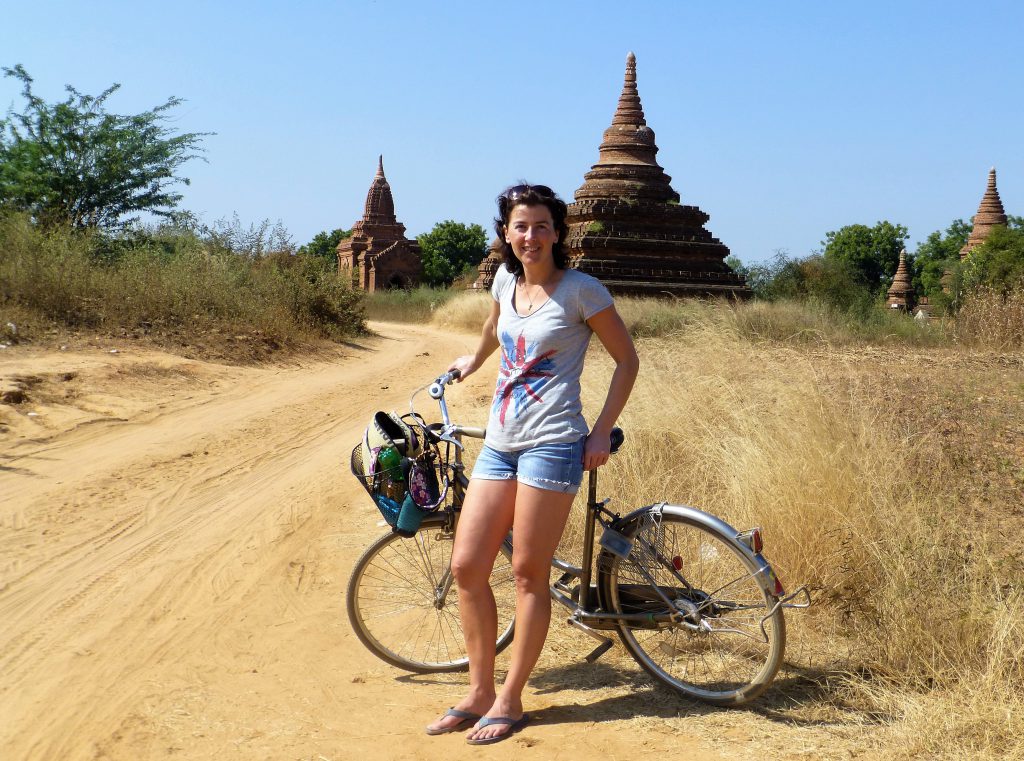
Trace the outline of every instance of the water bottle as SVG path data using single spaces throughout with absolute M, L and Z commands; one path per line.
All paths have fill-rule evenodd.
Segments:
M 404 481 L 404 476 L 402 466 L 402 457 L 395 447 L 383 447 L 378 454 L 378 463 L 380 467 L 380 472 L 393 481 Z

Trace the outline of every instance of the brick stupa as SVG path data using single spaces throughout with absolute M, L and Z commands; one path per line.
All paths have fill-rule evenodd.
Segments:
M 987 187 L 976 214 L 973 219 L 973 228 L 968 240 L 962 248 L 960 254 L 961 259 L 965 259 L 971 250 L 985 241 L 994 227 L 1007 225 L 1007 218 L 996 185 L 996 171 L 994 167 L 989 170 Z
M 351 237 L 341 241 L 337 247 L 339 275 L 351 277 L 354 287 L 370 292 L 387 289 L 415 287 L 422 280 L 422 263 L 419 243 L 405 238 L 405 226 L 396 220 L 392 192 L 384 174 L 381 155 L 376 174 L 367 195 L 362 219 L 354 224 Z
M 656 160 L 655 133 L 646 123 L 636 83 L 636 61 L 633 53 L 628 53 L 623 89 L 610 127 L 604 132 L 598 161 L 586 175 L 584 184 L 575 192 L 575 202 L 569 206 L 567 246 L 574 266 L 600 279 L 614 293 L 645 295 L 717 295 L 748 298 L 752 291 L 724 262 L 730 250 L 703 227 L 710 216 L 695 206 L 680 204 L 680 195 L 671 187 L 670 178 Z
M 915 291 L 912 284 L 906 256 L 906 250 L 902 249 L 899 255 L 899 264 L 891 285 L 887 292 L 887 304 L 889 308 L 905 311 L 911 311 L 915 304 Z

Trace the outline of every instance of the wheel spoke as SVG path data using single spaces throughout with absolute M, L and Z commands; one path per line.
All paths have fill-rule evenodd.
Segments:
M 468 662 L 459 612 L 457 588 L 449 582 L 452 537 L 438 521 L 427 521 L 412 538 L 402 538 L 395 534 L 387 535 L 371 545 L 357 563 L 348 586 L 348 613 L 353 627 L 362 642 L 380 658 L 400 668 L 423 672 L 465 669 Z M 513 605 L 508 604 L 513 583 L 509 559 L 502 553 L 498 557 L 491 579 L 498 605 L 499 621 L 498 650 L 511 642 Z

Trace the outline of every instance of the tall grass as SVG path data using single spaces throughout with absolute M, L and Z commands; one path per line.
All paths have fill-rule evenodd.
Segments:
M 253 331 L 280 343 L 317 337 L 340 338 L 362 331 L 361 295 L 342 285 L 332 267 L 310 256 L 283 254 L 254 257 L 242 255 L 185 231 L 161 231 L 132 240 L 112 240 L 67 230 L 38 228 L 22 217 L 15 216 L 0 220 L 0 309 L 34 314 L 38 319 L 73 328 L 154 332 L 169 330 L 193 334 L 205 331 Z
M 987 287 L 981 287 L 966 297 L 955 318 L 953 330 L 958 341 L 967 345 L 1003 350 L 1024 348 L 1024 282 L 1006 292 Z
M 402 290 L 379 291 L 365 295 L 365 314 L 368 319 L 382 321 L 428 323 L 432 320 L 433 316 L 450 301 L 458 296 L 459 291 L 445 288 L 432 288 L 424 286 L 415 289 Z
M 901 717 L 890 729 L 915 755 L 943 753 L 951 743 L 967 743 L 990 755 L 999 747 L 1024 751 L 1024 572 L 1008 551 L 1008 541 L 975 524 L 959 509 L 958 490 L 936 441 L 897 430 L 873 399 L 837 395 L 798 348 L 748 342 L 737 325 L 713 321 L 693 323 L 685 332 L 641 342 L 642 372 L 622 420 L 631 443 L 611 464 L 605 481 L 637 504 L 666 500 L 708 508 L 739 528 L 764 526 L 768 554 L 789 586 L 808 583 L 816 601 L 811 613 L 789 616 L 797 666 L 826 675 L 865 712 Z M 585 408 L 597 410 L 612 367 L 602 352 L 588 359 Z
M 879 308 L 864 318 L 807 302 L 741 302 L 717 300 L 616 297 L 616 307 L 633 338 L 661 337 L 695 331 L 699 333 L 709 326 L 734 333 L 740 337 L 755 342 L 765 341 L 799 345 L 812 344 L 838 346 L 899 344 L 917 346 L 949 345 L 949 338 L 942 324 L 937 322 L 920 322 L 905 314 Z M 471 291 L 456 293 L 446 302 L 439 301 L 427 318 L 438 327 L 475 332 L 479 330 L 492 304 L 489 294 Z
M 835 347 L 861 345 L 880 345 L 933 346 L 948 345 L 949 338 L 942 322 L 934 321 L 919 321 L 904 313 L 878 305 L 861 313 L 842 311 L 814 301 L 780 301 L 774 302 L 756 301 L 730 305 L 730 318 L 742 336 L 754 340 L 767 340 L 795 344 L 822 344 Z

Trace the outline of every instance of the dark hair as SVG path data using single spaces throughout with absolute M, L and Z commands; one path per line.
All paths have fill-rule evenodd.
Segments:
M 505 238 L 507 224 L 514 208 L 521 205 L 546 207 L 550 212 L 558 238 L 552 248 L 554 264 L 557 269 L 567 269 L 568 257 L 564 244 L 568 231 L 566 224 L 567 205 L 547 186 L 521 182 L 508 188 L 497 198 L 498 214 L 494 221 L 494 228 L 498 237 L 497 242 L 506 268 L 517 277 L 523 275 L 523 267 Z

